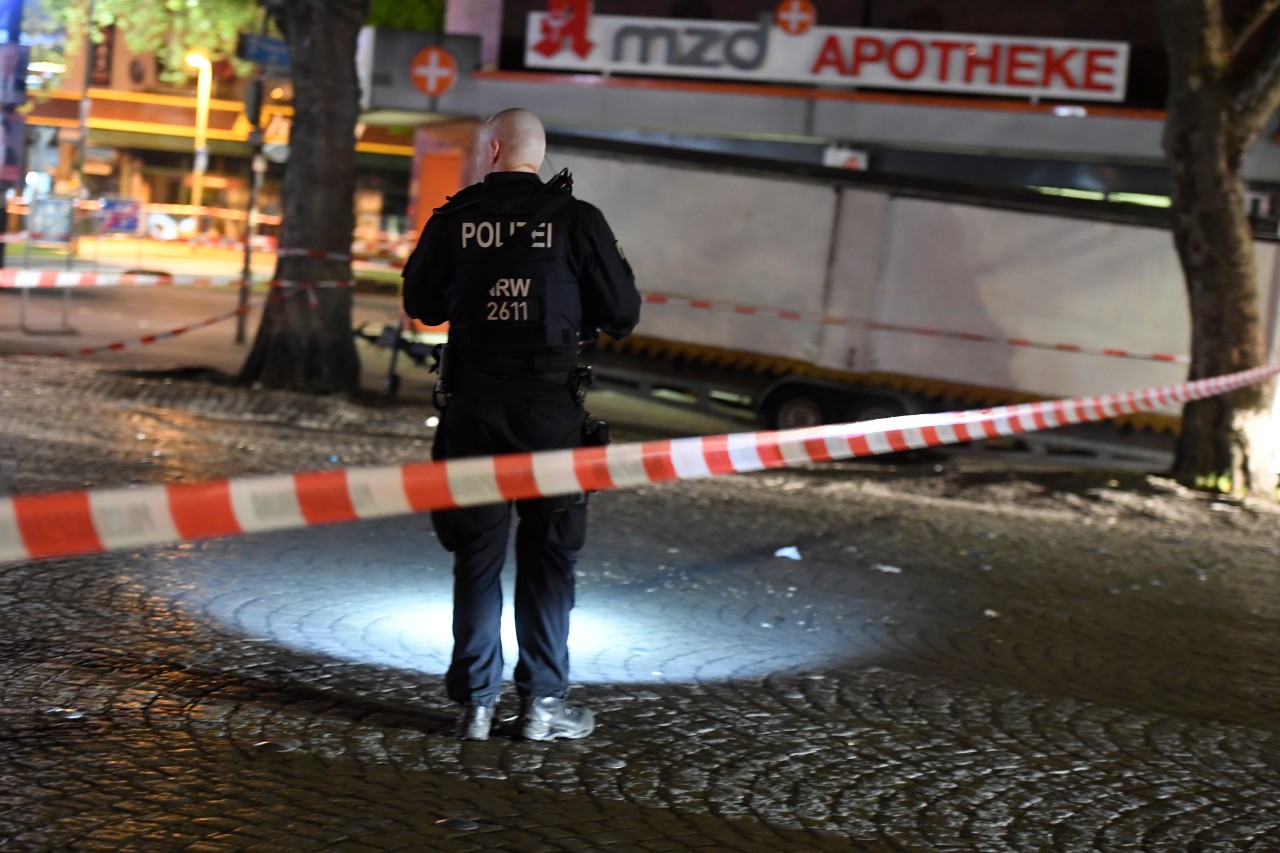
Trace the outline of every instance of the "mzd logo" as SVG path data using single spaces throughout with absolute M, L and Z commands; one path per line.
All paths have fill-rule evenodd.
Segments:
M 527 66 L 582 71 L 665 74 L 680 76 L 736 76 L 760 71 L 767 60 L 775 16 L 766 13 L 755 23 L 592 15 L 589 0 L 550 0 L 546 12 L 529 14 L 525 58 Z
M 741 71 L 752 71 L 760 68 L 765 62 L 772 15 L 761 15 L 758 25 L 750 27 L 733 26 L 729 28 L 709 22 L 695 22 L 679 27 L 668 25 L 625 25 L 617 31 L 612 41 L 611 66 L 617 68 L 634 61 L 645 68 L 661 67 L 721 69 L 726 66 Z

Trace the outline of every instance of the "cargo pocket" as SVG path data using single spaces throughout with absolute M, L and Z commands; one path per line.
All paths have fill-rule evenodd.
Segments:
M 547 544 L 575 552 L 584 547 L 587 529 L 587 497 L 584 493 L 563 497 L 564 505 L 552 512 L 549 520 Z

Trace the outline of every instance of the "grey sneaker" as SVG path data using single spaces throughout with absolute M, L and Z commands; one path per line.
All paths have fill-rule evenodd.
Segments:
M 494 718 L 495 706 L 466 705 L 460 713 L 457 719 L 457 734 L 459 738 L 470 740 L 487 740 L 490 735 L 490 731 Z
M 594 716 L 590 710 L 584 707 L 567 705 L 563 699 L 555 697 L 542 697 L 524 700 L 520 723 L 521 735 L 527 740 L 546 741 L 558 738 L 577 739 L 587 737 L 594 730 Z

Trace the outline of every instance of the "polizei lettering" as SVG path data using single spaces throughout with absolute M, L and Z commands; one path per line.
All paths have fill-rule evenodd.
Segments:
M 465 221 L 461 223 L 461 247 L 498 248 L 519 228 L 524 226 L 525 222 Z M 553 248 L 553 223 L 547 222 L 529 231 L 532 248 Z
M 659 60 L 663 65 L 702 68 L 718 68 L 726 65 L 741 71 L 757 70 L 764 64 L 767 54 L 772 18 L 767 14 L 761 16 L 757 25 L 752 28 L 734 31 L 702 26 L 656 26 L 630 25 L 619 28 L 613 40 L 612 62 L 625 61 L 628 47 L 634 45 L 636 50 L 635 61 L 644 64 L 651 64 L 651 53 L 656 45 L 664 49 L 664 56 Z

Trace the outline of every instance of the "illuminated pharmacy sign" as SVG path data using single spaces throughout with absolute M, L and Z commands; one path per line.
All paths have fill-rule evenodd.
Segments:
M 776 12 L 751 23 L 595 15 L 588 0 L 550 0 L 546 11 L 529 14 L 525 58 L 528 67 L 580 72 L 704 78 L 859 88 L 894 89 L 1071 100 L 1121 101 L 1125 97 L 1130 45 L 1123 42 L 1050 39 L 941 32 L 825 27 L 818 25 L 816 12 L 809 0 L 783 0 Z

